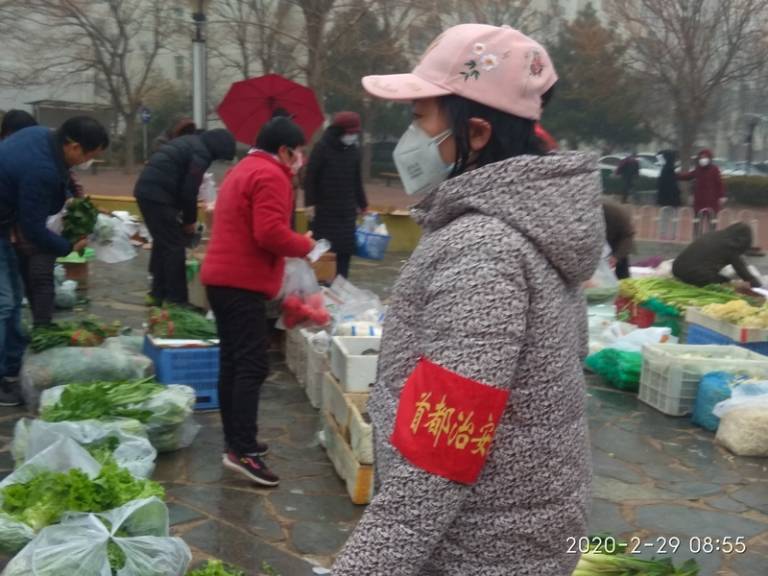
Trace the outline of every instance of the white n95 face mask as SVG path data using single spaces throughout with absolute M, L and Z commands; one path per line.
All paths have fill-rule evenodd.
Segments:
M 341 141 L 344 145 L 349 146 L 357 145 L 359 142 L 359 134 L 345 134 L 341 136 Z
M 699 159 L 699 165 L 703 167 L 709 166 L 709 165 L 711 161 L 708 157 L 703 157 Z
M 411 195 L 430 192 L 447 178 L 454 167 L 453 163 L 446 163 L 441 157 L 439 147 L 453 132 L 449 129 L 434 137 L 430 136 L 415 124 L 411 124 L 399 141 L 393 153 L 393 158 L 406 193 Z

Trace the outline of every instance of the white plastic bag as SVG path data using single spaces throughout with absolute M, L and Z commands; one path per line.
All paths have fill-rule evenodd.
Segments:
M 48 217 L 46 225 L 48 229 L 56 234 L 61 235 L 63 231 L 63 218 L 66 210 L 62 210 L 56 214 L 52 216 Z
M 65 437 L 61 438 L 26 462 L 3 480 L 0 484 L 0 491 L 10 485 L 28 482 L 42 470 L 57 472 L 66 472 L 74 468 L 79 469 L 89 477 L 94 478 L 100 473 L 101 465 L 73 440 Z M 34 537 L 34 530 L 27 524 L 0 513 L 0 552 L 13 555 Z M 2 497 L 0 493 L 0 506 L 2 503 Z
M 97 260 L 110 264 L 123 262 L 132 259 L 138 254 L 131 240 L 137 229 L 137 225 L 118 217 L 99 214 L 94 231 L 90 238 L 91 245 Z
M 193 411 L 196 398 L 195 390 L 189 386 L 181 385 L 167 385 L 162 390 L 145 401 L 131 406 L 132 408 L 150 412 L 151 415 L 144 425 L 148 439 L 154 448 L 160 453 L 174 451 L 191 445 L 201 427 L 194 420 Z M 40 399 L 40 410 L 57 404 L 67 385 L 44 390 Z
M 283 285 L 281 291 L 282 302 L 281 306 L 282 314 L 276 327 L 290 329 L 300 326 L 314 326 L 321 327 L 329 324 L 331 317 L 325 306 L 325 298 L 322 292 L 313 269 L 306 260 L 297 258 L 288 258 L 286 264 Z
M 633 330 L 622 334 L 610 341 L 610 336 L 606 335 L 607 347 L 628 352 L 641 352 L 644 345 L 665 343 L 669 343 L 673 340 L 671 329 L 667 327 L 652 327 L 650 328 Z M 676 338 L 673 343 L 676 343 Z
M 16 423 L 12 445 L 12 453 L 17 466 L 29 460 L 52 445 L 64 436 L 77 442 L 87 450 L 114 439 L 117 444 L 112 456 L 120 467 L 127 469 L 133 475 L 140 478 L 149 478 L 154 470 L 157 453 L 147 438 L 144 426 L 138 421 L 129 419 L 107 422 L 92 420 L 65 422 L 48 422 L 23 418 Z
M 596 270 L 591 278 L 585 283 L 584 288 L 585 293 L 589 302 L 594 302 L 608 300 L 614 298 L 618 292 L 619 283 L 614 271 L 610 264 L 611 250 L 607 242 L 604 246 L 601 259 Z
M 206 204 L 209 209 L 213 207 L 216 201 L 218 192 L 214 174 L 211 172 L 206 172 L 203 177 L 203 180 L 199 189 L 199 199 Z
M 73 382 L 119 381 L 146 378 L 154 373 L 153 361 L 145 356 L 114 347 L 62 347 L 47 350 L 37 354 L 26 353 L 20 374 L 23 396 L 29 408 L 34 410 L 39 400 L 40 393 L 49 388 Z
M 110 576 L 114 573 L 118 576 L 184 576 L 191 559 L 191 552 L 181 538 L 169 537 L 168 510 L 164 503 L 156 498 L 132 501 L 122 507 L 104 513 L 94 514 L 69 514 L 57 525 L 47 527 L 12 560 L 3 572 L 3 576 L 60 576 L 74 574 L 81 576 Z M 125 561 L 122 567 L 113 571 L 108 554 L 110 541 L 123 552 Z
M 55 286 L 55 306 L 60 309 L 71 309 L 75 307 L 78 301 L 77 290 L 78 286 L 78 282 L 71 280 L 63 280 L 59 285 Z
M 377 295 L 371 291 L 360 289 L 345 278 L 338 276 L 330 287 L 330 291 L 340 303 L 334 311 L 334 335 L 340 335 L 339 330 L 343 332 L 348 329 L 341 327 L 346 323 L 366 322 L 382 326 L 386 309 Z
M 715 440 L 735 454 L 742 456 L 768 457 L 768 382 L 759 382 L 755 383 L 744 383 L 733 388 L 731 398 L 715 405 L 712 413 L 721 419 Z

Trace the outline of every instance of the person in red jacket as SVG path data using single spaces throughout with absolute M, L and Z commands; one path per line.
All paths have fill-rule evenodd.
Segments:
M 213 232 L 200 276 L 216 319 L 220 342 L 219 402 L 225 441 L 224 466 L 245 476 L 261 486 L 276 486 L 280 480 L 261 460 L 268 450 L 268 446 L 257 441 L 257 420 L 260 390 L 269 373 L 268 356 L 269 338 L 265 304 L 277 296 L 282 284 L 286 257 L 306 257 L 315 245 L 310 233 L 303 235 L 291 230 L 293 195 L 291 180 L 303 163 L 304 134 L 290 118 L 279 117 L 271 120 L 262 128 L 252 152 L 232 169 L 222 184 L 217 199 Z
M 711 211 L 710 217 L 718 214 L 725 199 L 725 189 L 719 168 L 712 162 L 713 154 L 709 149 L 704 149 L 697 155 L 697 164 L 693 170 L 678 175 L 679 180 L 687 181 L 694 180 L 693 196 L 694 200 L 694 210 L 697 217 L 702 210 Z

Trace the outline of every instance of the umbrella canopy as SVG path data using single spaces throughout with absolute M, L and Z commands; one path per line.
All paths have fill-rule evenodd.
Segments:
M 276 74 L 271 74 L 233 83 L 218 108 L 219 116 L 238 141 L 252 146 L 263 125 L 270 120 L 276 111 L 283 110 L 301 127 L 308 142 L 324 121 L 324 116 L 314 93 L 311 89 Z

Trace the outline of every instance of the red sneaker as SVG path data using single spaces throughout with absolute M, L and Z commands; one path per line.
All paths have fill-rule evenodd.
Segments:
M 269 469 L 259 456 L 251 455 L 246 455 L 240 456 L 230 450 L 225 455 L 222 462 L 225 467 L 235 472 L 242 474 L 257 484 L 268 487 L 276 487 L 279 483 L 279 478 L 273 473 Z

